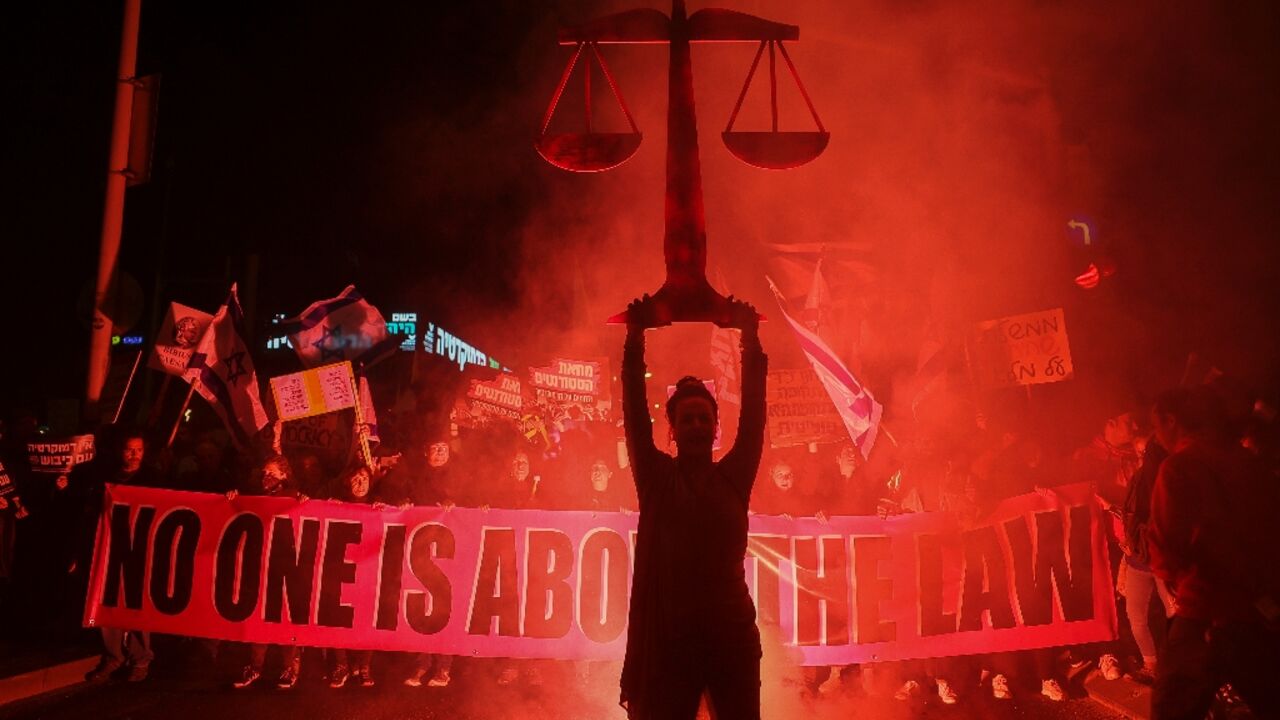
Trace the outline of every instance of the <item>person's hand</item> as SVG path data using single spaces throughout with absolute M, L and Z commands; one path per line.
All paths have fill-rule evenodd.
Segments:
M 69 484 L 69 480 L 68 476 L 64 474 L 61 474 L 56 478 L 55 485 L 58 490 L 65 490 Z
M 829 525 L 829 520 L 827 516 L 820 510 L 815 513 L 815 518 L 820 524 L 825 525 Z
M 793 521 L 795 519 L 788 513 L 783 513 L 782 512 L 781 517 L 789 521 Z
M 408 501 L 403 501 L 397 505 L 397 508 L 402 511 L 406 511 L 412 507 L 412 503 Z
M 759 314 L 755 308 L 748 302 L 738 299 L 731 295 L 728 299 L 729 311 L 727 322 L 721 325 L 723 327 L 736 328 L 749 335 L 758 332 Z
M 234 489 L 226 491 L 225 495 L 227 500 L 232 501 L 236 499 L 239 494 L 237 490 Z
M 666 324 L 660 321 L 656 304 L 650 295 L 646 294 L 633 300 L 627 306 L 627 327 L 629 333 L 641 332 L 646 329 L 653 328 Z
M 67 569 L 67 574 L 73 574 L 76 570 L 78 566 L 78 562 L 73 560 L 69 565 Z
M 8 501 L 6 497 L 0 496 L 0 510 L 4 510 L 8 508 Z
M 479 509 L 483 512 L 487 512 L 491 509 L 489 504 L 484 504 L 479 507 Z
M 376 501 L 371 504 L 372 508 L 376 510 L 383 510 L 389 507 L 386 503 L 380 501 Z
M 308 502 L 311 499 L 306 495 L 298 492 L 297 498 L 297 502 L 300 504 Z
M 630 516 L 634 514 L 634 511 L 628 508 L 620 508 L 620 512 L 625 516 Z
M 453 509 L 456 505 L 452 500 L 446 500 L 439 503 L 438 504 L 441 508 L 447 512 Z

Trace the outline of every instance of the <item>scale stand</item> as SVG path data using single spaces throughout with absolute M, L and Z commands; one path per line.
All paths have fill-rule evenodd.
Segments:
M 724 327 L 730 323 L 730 302 L 710 285 L 706 277 L 706 236 L 690 52 L 691 42 L 760 42 L 743 89 L 722 138 L 732 154 L 750 164 L 771 170 L 798 167 L 816 158 L 827 146 L 830 134 L 824 129 L 782 42 L 799 40 L 799 28 L 728 10 L 708 8 L 687 17 L 683 0 L 674 0 L 671 17 L 651 8 L 610 15 L 560 32 L 560 44 L 578 46 L 549 105 L 536 148 L 552 164 L 570 171 L 595 172 L 615 168 L 635 154 L 642 138 L 598 49 L 601 44 L 668 44 L 670 48 L 664 254 L 667 280 L 653 296 L 657 326 L 678 322 L 711 322 Z M 575 64 L 588 48 L 599 64 L 631 128 L 631 133 L 593 133 L 590 110 L 590 59 L 585 65 L 586 133 L 547 134 L 547 128 Z M 773 128 L 766 132 L 735 132 L 732 127 L 765 48 L 769 50 Z M 819 129 L 815 132 L 782 132 L 778 131 L 775 47 L 784 58 Z M 626 323 L 626 310 L 609 318 L 609 323 Z

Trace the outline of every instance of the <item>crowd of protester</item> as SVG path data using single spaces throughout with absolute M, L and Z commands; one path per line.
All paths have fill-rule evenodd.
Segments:
M 1280 674 L 1280 484 L 1274 417 L 1210 386 L 1170 390 L 1146 406 L 1111 409 L 1099 418 L 1096 437 L 1070 454 L 1054 453 L 1022 422 L 976 414 L 970 426 L 903 432 L 867 461 L 847 442 L 767 450 L 751 499 L 752 513 L 797 517 L 880 516 L 919 512 L 955 512 L 965 523 L 978 520 L 1007 498 L 1088 482 L 1104 508 L 1114 516 L 1111 556 L 1121 630 L 1116 641 L 984 655 L 804 669 L 793 691 L 809 699 L 866 694 L 955 705 L 984 692 L 999 700 L 1032 693 L 1059 702 L 1071 694 L 1068 678 L 1088 670 L 1111 682 L 1125 675 L 1154 686 L 1156 717 L 1203 717 L 1222 686 L 1228 685 L 1262 718 L 1280 713 L 1270 680 Z M 0 458 L 20 488 L 0 508 L 0 616 L 32 618 L 37 632 L 78 628 L 104 483 L 112 482 L 213 493 L 286 496 L 305 502 L 329 501 L 383 505 L 635 512 L 638 503 L 615 423 L 565 419 L 545 441 L 501 425 L 424 431 L 420 425 L 397 436 L 387 428 L 371 469 L 355 456 L 335 458 L 265 442 L 253 450 L 238 450 L 223 432 L 181 430 L 170 447 L 143 431 L 113 426 L 100 431 L 96 459 L 49 483 L 24 471 L 25 445 L 39 436 L 34 416 L 9 417 L 0 442 Z M 316 655 L 329 688 L 387 682 L 446 687 L 456 667 L 480 668 L 499 684 L 542 684 L 549 668 L 571 679 L 600 671 L 596 664 L 504 659 L 466 659 L 425 652 L 395 666 L 407 669 L 397 677 L 377 677 L 372 652 L 337 648 L 314 654 L 295 647 L 252 645 L 242 670 L 229 684 L 236 689 L 269 682 L 284 690 L 298 684 L 304 657 Z M 102 629 L 103 659 L 88 679 L 145 680 L 154 656 L 149 633 Z M 225 644 L 206 640 L 189 642 L 193 654 L 212 659 Z

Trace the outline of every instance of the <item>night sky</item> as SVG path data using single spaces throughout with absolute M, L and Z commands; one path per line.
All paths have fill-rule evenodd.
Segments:
M 726 6 L 802 26 L 793 57 L 833 139 L 826 156 L 785 175 L 748 168 L 727 156 L 717 138 L 751 60 L 750 46 L 697 48 L 694 54 L 711 261 L 731 290 L 770 311 L 765 271 L 793 296 L 804 295 L 813 265 L 784 260 L 771 242 L 845 247 L 828 280 L 865 322 L 861 361 L 881 394 L 910 369 L 928 325 L 954 336 L 975 320 L 1052 307 L 1066 307 L 1079 381 L 1056 394 L 1175 381 L 1188 352 L 1196 352 L 1265 393 L 1277 392 L 1280 208 L 1276 6 L 1270 2 L 1124 3 L 784 2 L 756 0 Z M 605 317 L 661 283 L 661 178 L 665 129 L 665 52 L 654 48 L 606 48 L 606 56 L 646 137 L 637 157 L 611 174 L 573 176 L 545 165 L 530 144 L 568 51 L 555 45 L 555 27 L 633 6 L 629 3 L 193 3 L 144 0 L 139 73 L 163 73 L 153 181 L 128 191 L 121 268 L 137 279 L 144 299 L 137 328 L 149 337 L 153 311 L 175 300 L 213 311 L 236 279 L 259 324 L 273 312 L 292 314 L 352 282 L 385 312 L 414 309 L 460 329 L 503 359 L 542 362 L 577 333 L 611 347 L 621 336 L 578 319 Z M 42 408 L 44 398 L 81 395 L 88 333 L 76 303 L 94 276 L 122 3 L 27 3 L 11 17 L 8 130 L 2 297 L 10 320 L 0 406 Z M 1093 220 L 1118 273 L 1092 292 L 1070 282 L 1094 257 L 1073 245 L 1064 220 L 1081 212 Z M 777 322 L 765 335 L 778 364 L 800 364 Z M 802 126 L 808 118 L 787 89 L 783 121 Z M 739 123 L 763 118 L 758 91 Z M 257 256 L 256 298 L 243 288 Z M 602 122 L 609 122 L 608 96 L 597 96 Z

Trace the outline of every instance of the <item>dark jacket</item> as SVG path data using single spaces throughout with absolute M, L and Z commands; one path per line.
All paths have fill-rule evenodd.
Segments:
M 767 359 L 757 342 L 743 345 L 742 407 L 738 433 L 733 449 L 704 471 L 695 471 L 657 448 L 653 440 L 644 376 L 643 342 L 630 342 L 625 346 L 622 369 L 624 425 L 640 509 L 626 652 L 621 680 L 621 701 L 640 712 L 673 685 L 663 673 L 671 673 L 696 645 L 709 643 L 720 651 L 741 657 L 749 653 L 760 658 L 760 638 L 755 623 L 755 609 L 746 585 L 743 561 L 746 553 L 749 503 L 763 448 Z
M 1148 444 L 1140 467 L 1131 479 L 1123 509 L 1122 517 L 1125 535 L 1125 543 L 1128 548 L 1127 559 L 1132 567 L 1142 570 L 1149 570 L 1150 556 L 1148 545 L 1148 525 L 1151 513 L 1152 497 L 1160 465 L 1169 455 L 1168 451 L 1152 439 Z
M 1185 438 L 1160 466 L 1153 495 L 1149 531 L 1149 547 L 1153 572 L 1168 583 L 1177 597 L 1178 616 L 1216 622 L 1258 619 L 1254 604 L 1260 596 L 1269 595 L 1276 600 L 1280 582 L 1280 504 L 1274 486 L 1253 457 L 1241 448 L 1200 438 Z

